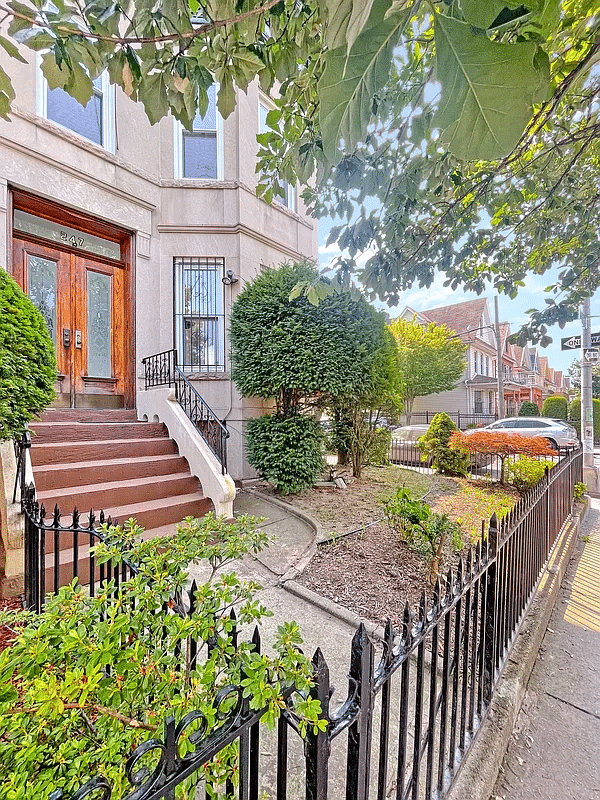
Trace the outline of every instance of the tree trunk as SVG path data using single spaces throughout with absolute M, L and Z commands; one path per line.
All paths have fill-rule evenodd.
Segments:
M 405 405 L 406 425 L 410 425 L 411 423 L 412 410 L 414 402 L 415 397 L 408 397 L 408 395 L 405 399 Z

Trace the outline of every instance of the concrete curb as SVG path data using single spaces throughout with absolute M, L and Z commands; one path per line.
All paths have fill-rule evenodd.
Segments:
M 378 625 L 371 621 L 363 618 L 323 596 L 299 584 L 293 579 L 282 581 L 282 587 L 291 594 L 315 606 L 346 624 L 356 629 L 362 623 L 370 636 L 382 640 L 384 635 L 384 630 L 382 626 Z
M 314 532 L 310 543 L 300 556 L 293 566 L 288 569 L 280 578 L 280 584 L 296 577 L 303 571 L 310 562 L 316 551 L 319 539 L 323 534 L 322 527 L 319 522 L 305 512 L 300 510 L 288 503 L 272 497 L 254 489 L 249 488 L 244 491 L 258 498 L 264 502 L 282 510 L 299 519 L 312 528 Z
M 574 513 L 561 534 L 512 650 L 509 659 L 495 691 L 486 717 L 448 795 L 447 800 L 488 800 L 494 788 L 525 694 L 538 653 L 580 530 L 581 523 L 589 506 L 589 497 L 585 506 Z

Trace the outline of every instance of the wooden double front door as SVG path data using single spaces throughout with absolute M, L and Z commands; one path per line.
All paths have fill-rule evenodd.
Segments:
M 56 348 L 58 375 L 55 406 L 108 408 L 131 407 L 133 382 L 128 301 L 129 295 L 129 274 L 126 264 L 97 258 L 92 254 L 76 251 L 74 247 L 59 248 L 49 243 L 21 237 L 14 229 L 12 273 L 15 278 L 43 315 Z

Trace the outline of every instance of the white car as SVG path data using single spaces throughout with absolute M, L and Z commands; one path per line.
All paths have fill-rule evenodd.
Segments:
M 553 449 L 579 446 L 579 441 L 575 428 L 565 421 L 559 421 L 543 417 L 535 417 L 522 416 L 518 417 L 510 417 L 499 420 L 484 427 L 467 430 L 466 435 L 482 430 L 507 433 L 542 438 L 546 439 Z

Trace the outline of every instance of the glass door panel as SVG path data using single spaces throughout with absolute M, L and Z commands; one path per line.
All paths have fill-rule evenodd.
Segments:
M 28 254 L 27 259 L 28 287 L 29 297 L 41 313 L 45 321 L 54 345 L 56 345 L 57 299 L 57 262 L 37 255 Z
M 107 378 L 112 378 L 111 335 L 111 276 L 87 270 L 87 372 L 88 376 Z

